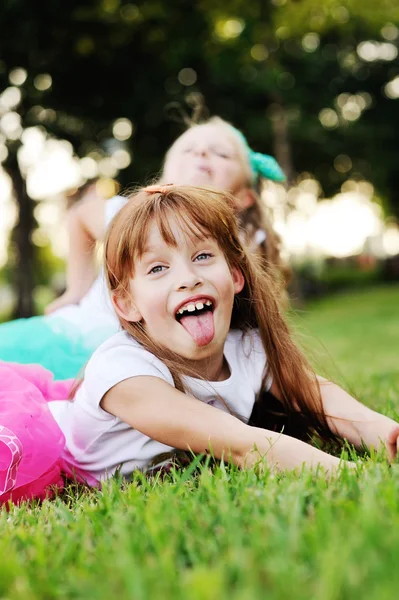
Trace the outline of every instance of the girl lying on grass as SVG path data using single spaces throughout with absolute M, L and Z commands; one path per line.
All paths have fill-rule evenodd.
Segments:
M 317 377 L 293 341 L 278 306 L 271 277 L 244 248 L 240 241 L 232 198 L 226 193 L 209 189 L 171 185 L 144 188 L 133 197 L 113 220 L 106 240 L 105 270 L 113 302 L 123 329 L 100 346 L 89 361 L 83 380 L 72 401 L 51 401 L 51 387 L 44 388 L 42 397 L 26 394 L 14 399 L 13 410 L 22 416 L 13 422 L 0 410 L 0 423 L 14 436 L 12 449 L 22 448 L 21 473 L 28 458 L 44 474 L 56 464 L 67 474 L 74 473 L 93 484 L 112 476 L 117 470 L 127 477 L 134 469 L 149 470 L 159 463 L 159 456 L 181 450 L 211 454 L 248 469 L 263 460 L 266 466 L 282 469 L 323 467 L 327 472 L 336 471 L 341 460 L 299 440 L 282 433 L 247 424 L 255 405 L 270 397 L 261 391 L 268 390 L 279 399 L 287 414 L 301 414 L 304 437 L 307 430 L 345 439 L 356 446 L 386 447 L 390 461 L 395 458 L 398 447 L 399 424 L 365 407 L 335 385 Z M 23 478 L 18 483 L 18 464 L 8 468 L 3 453 L 0 461 L 4 484 L 3 498 L 18 498 L 18 486 L 25 484 L 25 498 L 30 487 Z M 34 431 L 41 431 L 41 445 L 28 437 Z M 36 496 L 40 487 L 37 479 L 29 483 L 35 487 Z M 59 450 L 62 433 L 65 437 L 65 447 Z M 48 450 L 54 437 L 56 450 Z M 52 463 L 45 462 L 43 456 L 50 456 Z M 53 481 L 59 484 L 59 470 Z

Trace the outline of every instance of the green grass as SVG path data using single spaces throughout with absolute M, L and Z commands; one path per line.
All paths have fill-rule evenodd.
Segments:
M 371 288 L 360 292 L 334 295 L 308 306 L 294 318 L 294 323 L 301 334 L 301 340 L 311 357 L 317 371 L 340 383 L 367 404 L 376 409 L 386 412 L 399 411 L 399 285 Z
M 25 600 L 61 598 L 65 599 L 204 600 L 310 599 L 331 600 L 391 600 L 399 594 L 399 471 L 373 459 L 363 466 L 358 474 L 345 472 L 327 483 L 324 477 L 303 472 L 299 477 L 291 473 L 278 476 L 269 473 L 243 472 L 221 466 L 215 469 L 204 466 L 171 475 L 163 481 L 146 479 L 138 473 L 131 484 L 121 486 L 116 480 L 108 482 L 101 492 L 76 490 L 72 485 L 62 498 L 36 506 L 14 507 L 0 514 L 0 599 Z M 343 379 L 358 390 L 366 402 L 392 413 L 399 407 L 399 377 L 395 359 L 397 355 L 399 289 L 392 287 L 354 295 L 337 296 L 311 306 L 297 321 L 327 347 Z M 316 348 L 316 359 L 328 370 L 330 360 Z

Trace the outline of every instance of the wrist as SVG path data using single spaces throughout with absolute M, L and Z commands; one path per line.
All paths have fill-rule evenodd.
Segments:
M 393 429 L 399 425 L 396 422 L 384 415 L 370 411 L 371 413 L 367 419 L 363 419 L 354 423 L 360 443 L 364 443 L 369 448 L 373 447 L 376 451 L 382 446 L 386 444 L 390 434 Z

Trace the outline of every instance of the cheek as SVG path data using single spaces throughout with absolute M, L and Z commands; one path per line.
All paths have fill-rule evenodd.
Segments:
M 144 322 L 150 324 L 158 319 L 157 317 L 164 306 L 165 300 L 161 290 L 159 288 L 155 294 L 153 285 L 148 285 L 145 280 L 141 279 L 132 287 L 132 298 L 140 313 Z
M 165 333 L 165 327 L 170 326 L 165 324 L 169 322 L 168 318 L 169 314 L 167 310 L 167 300 L 159 289 L 156 293 L 152 293 L 147 296 L 143 304 L 142 316 L 148 330 L 155 339 L 157 339 Z
M 163 179 L 173 183 L 179 182 L 187 171 L 187 169 L 190 163 L 187 159 L 188 155 L 182 154 L 177 158 L 173 158 L 167 163 L 165 165 L 163 173 Z
M 157 321 L 165 311 L 165 301 L 160 294 L 151 294 L 146 298 L 145 302 L 145 306 L 143 312 L 148 322 Z
M 235 293 L 235 287 L 234 280 L 230 271 L 226 264 L 219 272 L 216 276 L 215 279 L 218 283 L 219 292 L 225 301 L 233 301 Z
M 235 163 L 229 162 L 225 162 L 218 165 L 217 174 L 219 181 L 224 185 L 222 186 L 231 191 L 235 191 L 243 179 L 240 166 Z
M 178 169 L 178 162 L 174 159 L 170 159 L 165 165 L 163 171 L 163 179 L 166 181 L 173 181 L 175 177 L 176 173 Z

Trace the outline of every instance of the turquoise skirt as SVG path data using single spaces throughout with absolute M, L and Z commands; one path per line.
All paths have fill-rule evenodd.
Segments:
M 57 380 L 72 378 L 82 375 L 85 366 L 94 350 L 104 341 L 119 329 L 116 320 L 110 320 L 105 314 L 103 319 L 96 318 L 94 323 L 92 314 L 79 315 L 80 323 L 62 316 L 63 310 L 54 315 L 33 317 L 26 319 L 20 319 L 0 324 L 0 360 L 25 364 L 39 364 L 51 371 Z

